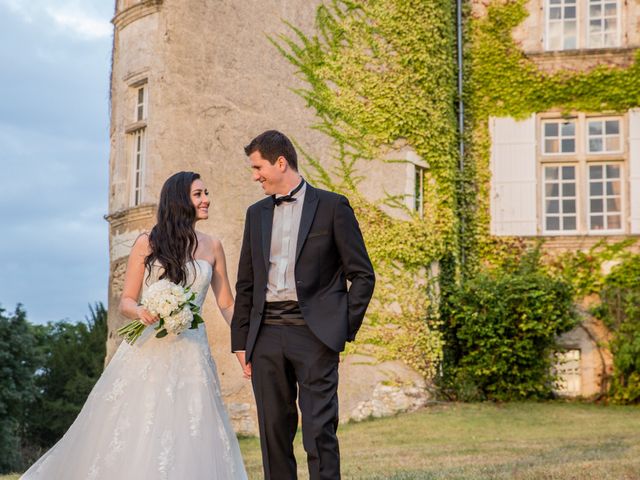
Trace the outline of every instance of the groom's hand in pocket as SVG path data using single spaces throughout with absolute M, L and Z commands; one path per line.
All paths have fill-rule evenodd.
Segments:
M 248 379 L 252 378 L 251 377 L 251 363 L 246 363 L 245 352 L 246 351 L 235 351 L 236 355 L 243 371 L 243 376 Z

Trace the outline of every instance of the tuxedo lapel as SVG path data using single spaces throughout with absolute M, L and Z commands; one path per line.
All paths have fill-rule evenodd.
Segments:
M 308 184 L 307 185 L 301 217 L 296 250 L 296 263 L 298 259 L 302 248 L 309 232 L 314 219 L 318 204 L 318 197 L 315 188 Z
M 269 271 L 270 249 L 272 229 L 274 206 L 273 202 L 270 201 L 265 203 L 262 209 L 261 222 L 262 248 L 262 253 L 264 258 L 265 268 L 267 272 Z

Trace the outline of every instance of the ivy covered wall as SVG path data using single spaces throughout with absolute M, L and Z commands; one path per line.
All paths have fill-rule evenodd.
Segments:
M 455 2 L 448 0 L 331 0 L 318 8 L 316 34 L 307 36 L 291 24 L 291 35 L 272 39 L 275 46 L 295 65 L 308 86 L 298 92 L 317 113 L 317 128 L 334 139 L 334 158 L 307 158 L 316 181 L 333 190 L 348 194 L 356 210 L 379 280 L 368 317 L 354 350 L 385 358 L 399 358 L 431 378 L 442 358 L 447 328 L 441 321 L 432 265 L 439 264 L 439 286 L 445 295 L 449 286 L 458 284 L 487 264 L 497 265 L 527 246 L 520 238 L 496 238 L 489 234 L 489 117 L 506 116 L 520 119 L 540 111 L 623 112 L 640 104 L 640 68 L 637 61 L 629 68 L 600 66 L 585 72 L 563 70 L 552 73 L 543 71 L 513 42 L 512 31 L 527 17 L 526 0 L 494 0 L 488 3 L 485 15 L 473 17 L 469 2 L 465 2 L 464 99 L 466 105 L 464 170 L 459 169 L 458 144 Z M 404 211 L 404 215 L 389 215 L 389 210 L 359 194 L 358 186 L 372 164 L 407 145 L 429 164 L 424 181 L 424 217 Z M 384 203 L 402 209 L 402 199 L 390 196 Z
M 466 207 L 461 210 L 469 234 L 462 240 L 470 258 L 492 258 L 495 251 L 500 252 L 501 248 L 496 248 L 496 241 L 503 243 L 513 240 L 498 240 L 489 236 L 489 162 L 490 154 L 489 117 L 510 117 L 521 119 L 538 112 L 557 111 L 568 114 L 576 112 L 621 113 L 640 105 L 640 51 L 636 55 L 636 61 L 628 68 L 601 65 L 587 71 L 561 70 L 552 73 L 539 69 L 533 59 L 527 57 L 513 39 L 512 31 L 527 17 L 526 0 L 492 0 L 486 10 L 486 15 L 474 16 L 468 10 L 465 25 L 465 90 L 467 145 L 464 203 Z

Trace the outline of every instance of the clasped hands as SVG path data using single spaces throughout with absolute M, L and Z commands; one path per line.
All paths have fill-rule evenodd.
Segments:
M 245 355 L 247 353 L 244 351 L 236 351 L 235 353 L 242 368 L 244 378 L 249 379 L 251 378 L 251 362 L 247 363 Z

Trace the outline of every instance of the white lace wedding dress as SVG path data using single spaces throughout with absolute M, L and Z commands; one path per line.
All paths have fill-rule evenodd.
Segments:
M 215 365 L 211 357 L 204 325 L 195 330 L 188 330 L 180 335 L 156 339 L 154 328 L 147 328 L 133 346 L 123 342 L 91 392 L 79 415 L 61 440 L 32 466 L 21 478 L 25 480 L 215 480 L 247 479 L 237 440 L 230 424 L 222 399 Z M 196 294 L 196 303 L 202 307 L 210 282 L 213 268 L 204 260 L 196 260 L 195 266 L 189 266 L 191 288 Z M 149 284 L 156 280 L 160 269 L 154 267 Z

